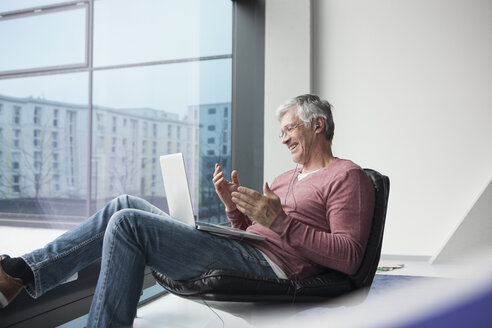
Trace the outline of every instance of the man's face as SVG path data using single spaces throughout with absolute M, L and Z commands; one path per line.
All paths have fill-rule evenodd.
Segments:
M 310 153 L 309 145 L 312 141 L 312 136 L 310 136 L 308 132 L 310 131 L 297 116 L 293 110 L 289 110 L 281 119 L 281 131 L 284 133 L 281 139 L 283 144 L 287 146 L 291 154 L 292 160 L 296 163 L 303 165 L 307 162 L 308 158 L 307 158 Z

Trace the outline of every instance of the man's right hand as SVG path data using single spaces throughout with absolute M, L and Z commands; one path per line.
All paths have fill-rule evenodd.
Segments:
M 240 185 L 237 171 L 233 170 L 231 173 L 231 181 L 228 181 L 223 175 L 220 165 L 216 164 L 215 169 L 213 176 L 213 181 L 215 188 L 217 194 L 225 206 L 227 211 L 232 211 L 236 210 L 236 206 L 232 200 L 231 192 L 237 191 L 237 189 Z

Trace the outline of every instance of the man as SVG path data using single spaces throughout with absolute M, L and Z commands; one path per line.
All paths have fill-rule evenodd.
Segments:
M 281 132 L 279 136 L 290 152 L 293 161 L 303 167 L 286 172 L 275 179 L 271 189 L 265 181 L 263 195 L 253 190 L 239 186 L 238 172 L 233 171 L 231 175 L 232 182 L 226 181 L 217 165 L 214 175 L 214 181 L 218 195 L 225 205 L 228 217 L 234 227 L 261 234 L 269 239 L 265 242 L 248 242 L 264 253 L 278 277 L 291 279 L 308 277 L 323 272 L 326 267 L 350 274 L 355 273 L 360 265 L 368 239 L 375 201 L 374 189 L 370 180 L 362 169 L 350 161 L 339 159 L 333 156 L 331 146 L 334 133 L 334 126 L 330 104 L 314 95 L 304 95 L 294 98 L 278 108 L 277 117 L 281 124 Z
M 37 297 L 57 286 L 69 277 L 97 259 L 101 257 L 101 270 L 89 315 L 87 327 L 127 327 L 132 325 L 142 285 L 145 266 L 149 266 L 174 280 L 187 280 L 211 269 L 229 269 L 269 277 L 292 278 L 304 278 L 321 272 L 327 267 L 347 273 L 354 273 L 360 264 L 368 237 L 374 204 L 374 190 L 369 179 L 359 167 L 351 162 L 333 157 L 331 150 L 334 126 L 329 103 L 309 94 L 294 98 L 277 111 L 281 124 L 280 137 L 291 153 L 293 161 L 303 166 L 278 176 L 270 187 L 265 182 L 264 195 L 240 185 L 237 171 L 232 172 L 230 181 L 224 178 L 220 166 L 216 165 L 213 178 L 217 193 L 224 204 L 232 226 L 265 235 L 268 241 L 250 241 L 225 238 L 204 232 L 172 219 L 165 213 L 142 199 L 126 195 L 116 198 L 87 220 L 40 249 L 16 258 L 4 256 L 0 259 L 0 305 L 4 308 L 24 287 L 32 297 Z

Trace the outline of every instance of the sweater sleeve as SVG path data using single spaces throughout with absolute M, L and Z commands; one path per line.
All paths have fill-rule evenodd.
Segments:
M 231 223 L 232 227 L 243 230 L 246 230 L 252 223 L 251 219 L 249 217 L 242 213 L 237 209 L 233 211 L 226 211 L 226 214 L 228 218 Z
M 270 228 L 279 235 L 282 241 L 298 251 L 302 256 L 317 264 L 349 274 L 355 273 L 360 265 L 368 238 L 374 205 L 374 190 L 365 172 L 361 170 L 348 170 L 334 180 L 326 196 L 326 210 L 325 217 L 327 229 L 320 229 L 307 224 L 301 218 L 297 218 L 282 212 L 275 220 Z

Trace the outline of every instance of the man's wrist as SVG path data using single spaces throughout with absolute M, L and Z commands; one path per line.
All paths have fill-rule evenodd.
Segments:
M 231 207 L 226 205 L 225 208 L 227 212 L 233 212 L 238 208 L 235 206 Z
M 273 231 L 277 233 L 278 235 L 282 235 L 289 223 L 291 219 L 290 217 L 286 215 L 286 213 L 282 210 L 273 221 L 269 228 Z

